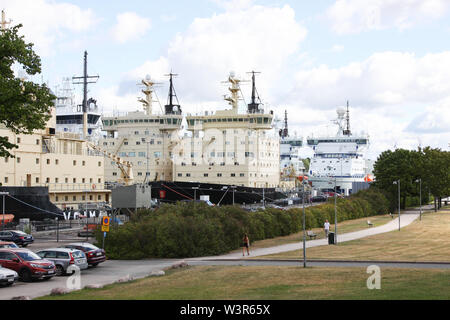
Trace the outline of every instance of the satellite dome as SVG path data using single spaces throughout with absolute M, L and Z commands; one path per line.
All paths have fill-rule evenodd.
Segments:
M 234 71 L 230 71 L 230 77 L 234 78 L 235 76 L 235 72 Z
M 145 77 L 145 80 L 150 81 L 151 79 L 151 77 L 148 73 Z

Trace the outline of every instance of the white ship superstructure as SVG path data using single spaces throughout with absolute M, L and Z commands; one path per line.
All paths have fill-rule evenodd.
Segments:
M 186 116 L 189 131 L 192 135 L 182 139 L 180 146 L 175 154 L 174 173 L 174 180 L 182 182 L 192 182 L 215 183 L 255 188 L 273 188 L 279 186 L 280 178 L 279 135 L 273 130 L 273 111 L 267 112 L 257 103 L 255 81 L 255 72 L 253 72 L 253 82 L 252 101 L 247 107 L 247 113 L 238 113 L 238 106 L 241 80 L 231 73 L 228 79 L 230 95 L 224 98 L 233 108 L 226 110 L 219 110 L 198 115 L 190 115 Z
M 134 183 L 138 183 L 164 180 L 172 182 L 172 151 L 179 141 L 178 133 L 182 122 L 182 111 L 179 103 L 175 104 L 176 96 L 173 85 L 174 74 L 170 73 L 170 85 L 168 101 L 162 114 L 155 113 L 152 107 L 155 82 L 148 76 L 142 81 L 145 98 L 139 100 L 143 105 L 144 111 L 130 112 L 123 116 L 113 116 L 103 117 L 103 129 L 108 134 L 99 141 L 99 146 L 108 153 L 132 164 L 134 176 Z M 105 179 L 109 182 L 116 182 L 120 180 L 121 172 L 114 161 L 105 161 Z
M 284 128 L 280 130 L 281 141 L 280 142 L 280 167 L 282 171 L 282 177 L 289 178 L 295 178 L 301 176 L 305 174 L 305 168 L 304 164 L 300 155 L 300 150 L 303 145 L 303 137 L 298 137 L 297 135 L 291 136 L 289 134 L 288 127 L 287 110 L 285 113 Z
M 306 142 L 315 152 L 314 157 L 311 161 L 309 172 L 310 180 L 314 188 L 323 190 L 335 188 L 335 182 L 337 191 L 347 195 L 352 194 L 352 182 L 364 182 L 370 179 L 367 174 L 365 154 L 369 145 L 369 136 L 365 134 L 357 135 L 353 135 L 350 129 L 350 122 L 348 104 L 347 111 L 343 109 L 337 109 L 338 118 L 333 122 L 339 126 L 339 130 L 335 136 L 317 137 L 309 137 Z
M 68 78 L 64 78 L 61 87 L 56 89 L 56 94 L 57 98 L 55 103 L 56 111 L 56 130 L 59 132 L 73 133 L 83 137 L 84 132 L 83 113 L 83 107 L 81 104 L 77 104 L 73 87 L 71 85 L 71 80 Z M 86 140 L 96 142 L 100 139 L 102 128 L 101 115 L 96 100 L 90 98 L 87 102 L 87 135 Z

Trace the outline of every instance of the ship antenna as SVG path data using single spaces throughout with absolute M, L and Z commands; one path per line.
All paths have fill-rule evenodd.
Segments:
M 350 118 L 349 105 L 349 101 L 347 101 L 347 105 L 346 118 L 346 130 L 344 130 L 344 135 L 348 135 L 349 136 L 351 135 L 350 126 Z
M 289 137 L 288 136 L 288 117 L 287 110 L 285 110 L 285 120 L 284 127 L 283 138 Z
M 88 90 L 87 88 L 89 83 L 96 83 L 99 78 L 99 76 L 88 76 L 87 71 L 87 58 L 88 54 L 86 50 L 84 53 L 84 75 L 81 77 L 72 77 L 72 80 L 84 80 L 81 82 L 73 82 L 73 84 L 83 84 L 83 102 L 82 106 L 83 114 L 83 131 L 84 139 L 87 139 L 87 113 L 88 105 L 87 94 Z M 87 81 L 90 79 L 95 79 L 95 81 Z
M 10 24 L 12 22 L 11 18 L 9 21 L 6 21 L 5 17 L 5 13 L 4 10 L 2 10 L 1 15 L 1 19 L 0 26 L 1 24 L 0 31 L 2 31 L 6 30 L 6 25 Z
M 169 76 L 169 86 L 168 103 L 165 107 L 165 114 L 181 114 L 181 109 L 173 84 L 173 78 L 174 76 L 178 76 L 178 74 L 174 74 L 171 72 L 165 76 Z M 173 98 L 175 97 L 177 104 L 173 104 Z M 176 106 L 176 111 L 175 109 Z
M 247 72 L 252 74 L 252 93 L 251 102 L 252 103 L 248 104 L 248 113 L 255 113 L 259 111 L 259 106 L 261 104 L 256 102 L 256 97 L 258 97 L 259 102 L 260 100 L 259 95 L 258 95 L 256 87 L 256 79 L 255 74 L 260 73 L 262 72 L 260 72 L 250 71 L 252 72 Z

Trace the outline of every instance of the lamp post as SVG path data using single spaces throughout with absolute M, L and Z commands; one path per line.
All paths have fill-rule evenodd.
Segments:
M 233 199 L 232 197 L 233 201 L 233 207 L 235 204 L 235 192 L 236 186 L 231 186 L 231 187 L 233 191 Z
M 199 187 L 192 187 L 192 188 L 194 191 L 194 203 L 196 200 L 196 191 L 199 190 Z
M 334 190 L 335 214 L 335 219 L 334 225 L 335 223 L 334 243 L 337 244 L 337 178 L 335 174 L 334 176 Z M 332 168 L 331 166 L 327 166 L 327 167 L 330 171 Z M 330 181 L 329 184 L 331 183 Z M 341 170 L 342 172 L 342 169 Z
M 393 182 L 394 185 L 398 185 L 398 210 L 399 226 L 399 232 L 401 228 L 400 219 L 400 210 L 401 212 L 400 205 L 400 179 L 398 180 Z
M 305 196 L 305 182 L 306 181 L 302 180 L 303 193 L 302 196 L 303 214 L 303 265 L 305 269 L 306 267 L 306 231 L 305 204 L 304 200 Z
M 7 192 L 0 192 L 0 196 L 1 194 L 3 198 L 3 203 L 2 201 L 3 207 L 2 205 L 3 211 L 3 217 L 2 230 L 4 230 L 5 226 L 5 196 L 9 195 L 9 193 Z
M 420 178 L 415 181 L 417 183 L 419 183 L 420 189 L 419 193 L 420 209 L 420 220 L 421 222 L 422 214 L 422 201 L 421 197 L 422 189 L 422 179 Z

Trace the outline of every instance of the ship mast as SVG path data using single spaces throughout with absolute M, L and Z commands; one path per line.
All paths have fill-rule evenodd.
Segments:
M 0 24 L 1 26 L 0 31 L 3 31 L 7 29 L 6 26 L 7 25 L 11 23 L 12 22 L 11 18 L 9 21 L 6 21 L 5 14 L 4 10 L 2 10 L 1 15 L 1 20 Z
M 236 113 L 238 113 L 238 104 L 239 98 L 240 84 L 241 80 L 236 78 L 234 72 L 230 72 L 229 79 L 228 77 L 228 82 L 231 83 L 231 87 L 228 88 L 231 93 L 231 96 L 225 96 L 225 100 L 228 101 L 231 106 L 232 106 L 232 110 Z
M 146 115 L 152 115 L 152 105 L 153 99 L 152 95 L 154 91 L 153 86 L 157 83 L 152 80 L 150 76 L 146 76 L 146 78 L 142 80 L 142 83 L 145 87 L 145 89 L 141 91 L 145 94 L 145 99 L 139 98 L 138 101 L 142 103 L 143 103 Z
M 250 104 L 248 104 L 248 112 L 249 114 L 253 113 L 257 113 L 259 111 L 259 107 L 260 103 L 257 103 L 256 100 L 257 93 L 256 86 L 255 74 L 259 73 L 261 72 L 257 72 L 253 71 L 252 72 L 248 72 L 252 74 L 252 95 L 251 99 L 252 99 Z M 258 100 L 260 100 L 259 96 L 258 95 Z
M 350 120 L 349 105 L 349 101 L 347 101 L 347 105 L 346 118 L 346 128 L 343 132 L 343 134 L 349 136 L 351 135 L 350 126 Z
M 168 103 L 165 107 L 165 113 L 166 115 L 171 114 L 181 114 L 182 112 L 176 93 L 173 84 L 173 77 L 179 75 L 171 73 L 167 75 L 165 75 L 170 77 L 170 82 L 168 98 Z M 177 104 L 173 104 L 173 98 L 177 99 Z
M 88 54 L 86 50 L 84 53 L 84 73 L 82 77 L 72 77 L 73 80 L 84 80 L 81 82 L 73 82 L 73 84 L 83 84 L 83 101 L 82 105 L 83 117 L 83 139 L 87 139 L 88 136 L 87 131 L 87 124 L 88 118 L 87 114 L 88 110 L 88 103 L 87 96 L 88 88 L 88 84 L 95 83 L 96 83 L 99 77 L 98 75 L 96 76 L 88 76 L 87 71 L 87 56 Z M 95 79 L 95 81 L 87 81 L 90 79 Z

